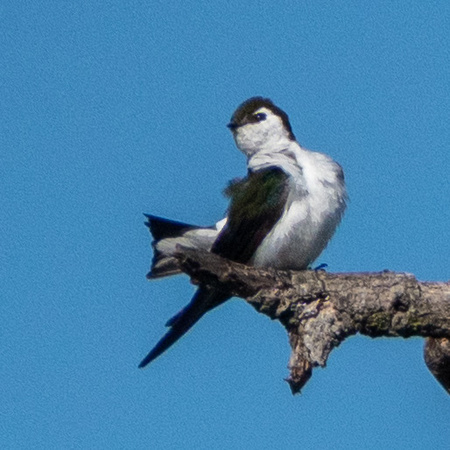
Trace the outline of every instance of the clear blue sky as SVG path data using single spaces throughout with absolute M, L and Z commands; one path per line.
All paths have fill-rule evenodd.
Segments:
M 327 369 L 318 369 L 300 396 L 292 397 L 286 382 L 289 345 L 282 326 L 259 314 L 241 300 L 233 300 L 206 316 L 187 336 L 145 371 L 136 366 L 165 330 L 164 322 L 189 300 L 194 290 L 186 276 L 150 283 L 145 278 L 151 257 L 149 233 L 143 224 L 143 211 L 207 226 L 222 217 L 227 205 L 221 191 L 229 179 L 245 174 L 245 159 L 237 150 L 225 125 L 238 104 L 252 95 L 268 96 L 289 113 L 296 138 L 306 147 L 328 153 L 343 165 L 352 202 L 336 237 L 317 263 L 327 262 L 331 271 L 407 271 L 424 280 L 448 280 L 450 212 L 450 3 L 446 1 L 361 2 L 289 1 L 170 1 L 46 2 L 5 0 L 0 8 L 1 63 L 0 210 L 2 299 L 0 305 L 0 440 L 3 448 L 192 448 L 447 449 L 450 441 L 450 399 L 424 366 L 421 340 L 351 338 L 331 355 Z

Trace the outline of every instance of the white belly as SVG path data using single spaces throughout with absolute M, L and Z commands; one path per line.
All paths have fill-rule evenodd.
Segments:
M 273 229 L 261 243 L 252 260 L 252 264 L 258 267 L 271 267 L 288 270 L 302 270 L 307 268 L 320 254 L 324 249 L 334 233 L 341 219 L 345 206 L 345 202 L 335 196 L 315 196 L 311 194 L 291 203 Z

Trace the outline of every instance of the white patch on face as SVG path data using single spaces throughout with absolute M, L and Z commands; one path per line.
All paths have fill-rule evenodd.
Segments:
M 276 149 L 286 145 L 290 141 L 288 132 L 285 128 L 281 118 L 266 107 L 263 107 L 254 112 L 254 115 L 261 113 L 266 115 L 265 120 L 253 123 L 248 123 L 237 128 L 234 133 L 234 137 L 237 147 L 248 156 L 253 155 L 256 151 L 265 150 Z

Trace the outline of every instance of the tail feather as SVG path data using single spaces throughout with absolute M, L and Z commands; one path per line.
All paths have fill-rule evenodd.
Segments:
M 177 243 L 187 247 L 198 248 L 209 250 L 217 235 L 218 231 L 216 227 L 199 227 L 185 223 L 171 220 L 149 214 L 145 214 L 147 220 L 145 223 L 152 235 L 153 239 L 152 241 L 153 255 L 150 272 L 146 275 L 148 279 L 153 279 L 181 273 L 177 261 L 173 256 L 176 249 Z
M 189 230 L 199 228 L 195 226 L 181 222 L 180 222 L 167 219 L 153 215 L 149 214 L 143 214 L 148 220 L 144 223 L 150 230 L 155 240 L 160 240 L 166 238 L 171 238 L 180 236 L 185 232 Z
M 169 331 L 163 337 L 141 362 L 139 368 L 145 367 L 168 349 L 190 329 L 204 314 L 222 303 L 230 297 L 224 293 L 200 288 L 196 293 L 190 303 L 171 319 L 168 321 Z
M 153 237 L 152 245 L 154 253 L 150 271 L 147 275 L 148 280 L 181 273 L 176 260 L 172 257 L 171 252 L 166 249 L 164 244 L 167 243 L 170 248 L 175 247 L 174 239 L 182 237 L 184 233 L 197 228 L 195 226 L 181 222 L 171 220 L 148 214 L 144 214 L 147 219 L 145 224 L 149 229 Z M 162 245 L 159 241 L 163 241 Z

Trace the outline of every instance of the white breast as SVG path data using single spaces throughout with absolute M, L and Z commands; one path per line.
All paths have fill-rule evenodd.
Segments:
M 303 149 L 297 143 L 290 148 L 298 162 L 298 170 L 293 174 L 291 163 L 289 169 L 291 177 L 291 192 L 288 197 L 283 215 L 269 234 L 265 238 L 253 257 L 252 262 L 256 267 L 272 267 L 282 269 L 300 270 L 305 269 L 316 259 L 326 246 L 334 233 L 340 221 L 345 208 L 345 203 L 347 196 L 340 166 L 327 156 L 319 153 Z

